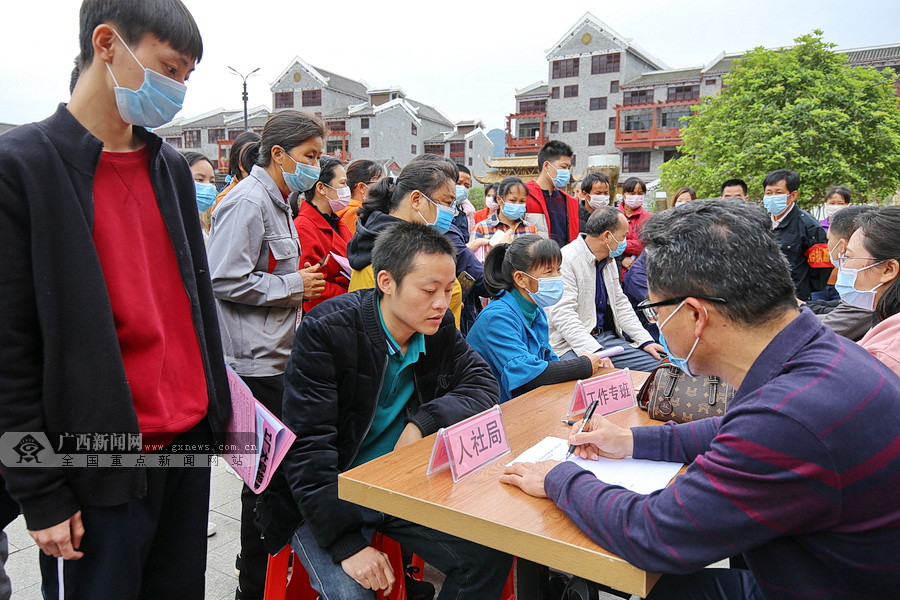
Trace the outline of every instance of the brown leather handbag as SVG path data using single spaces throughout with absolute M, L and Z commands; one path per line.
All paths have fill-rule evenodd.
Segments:
M 723 416 L 734 396 L 734 388 L 717 376 L 690 377 L 680 369 L 668 363 L 662 363 L 651 374 L 639 391 L 637 402 L 642 409 L 647 410 L 650 418 L 662 421 L 672 421 L 682 423 L 708 417 Z

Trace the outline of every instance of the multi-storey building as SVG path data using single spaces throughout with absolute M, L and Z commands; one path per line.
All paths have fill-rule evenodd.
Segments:
M 471 171 L 479 175 L 483 174 L 488 167 L 487 161 L 491 159 L 493 151 L 493 144 L 487 136 L 484 125 L 481 121 L 463 121 L 456 123 L 454 131 L 442 132 L 425 140 L 423 149 L 426 153 L 449 157 L 458 164 L 466 166 Z
M 588 13 L 547 53 L 550 83 L 538 82 L 516 92 L 516 112 L 507 116 L 507 154 L 518 156 L 535 154 L 548 139 L 560 139 L 573 147 L 575 162 L 582 170 L 590 166 L 616 166 L 624 178 L 635 174 L 650 182 L 657 179 L 661 163 L 677 156 L 683 117 L 688 116 L 703 97 L 718 93 L 722 88 L 723 77 L 744 53 L 721 54 L 705 66 L 671 70 Z M 844 50 L 850 65 L 900 69 L 900 44 Z M 900 96 L 899 80 L 896 85 Z

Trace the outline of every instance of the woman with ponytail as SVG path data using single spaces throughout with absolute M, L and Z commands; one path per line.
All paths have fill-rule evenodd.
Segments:
M 324 279 L 317 264 L 300 270 L 298 237 L 287 200 L 291 191 L 304 192 L 314 186 L 319 178 L 319 159 L 323 148 L 324 124 L 318 117 L 295 111 L 283 111 L 272 116 L 265 125 L 259 141 L 247 143 L 241 154 L 252 167 L 250 173 L 233 188 L 212 214 L 208 253 L 213 290 L 218 302 L 218 311 L 226 361 L 249 387 L 255 398 L 280 418 L 284 370 L 291 350 L 299 307 L 303 301 L 319 297 L 324 290 Z M 267 555 L 253 521 L 256 495 L 245 485 L 242 491 L 241 543 L 239 589 L 241 597 L 262 597 Z
M 414 160 L 402 170 L 398 177 L 386 177 L 370 188 L 368 198 L 359 209 L 356 233 L 347 246 L 347 256 L 352 270 L 349 291 L 376 287 L 371 263 L 371 254 L 377 236 L 389 226 L 400 221 L 425 224 L 433 227 L 443 234 L 447 232 L 453 217 L 453 207 L 456 197 L 456 171 L 445 160 Z M 450 307 L 459 328 L 462 308 L 462 290 L 458 280 L 454 285 Z
M 887 206 L 882 208 L 859 215 L 856 220 L 858 227 L 849 240 L 845 252 L 838 259 L 839 270 L 835 286 L 843 301 L 855 306 L 875 311 L 876 325 L 860 340 L 859 344 L 900 376 L 900 206 Z
M 601 367 L 612 367 L 609 359 L 602 359 L 593 354 L 586 354 L 561 362 L 550 346 L 548 324 L 544 308 L 556 304 L 562 297 L 563 286 L 560 271 L 562 256 L 557 242 L 535 235 L 525 235 L 515 239 L 511 244 L 501 244 L 495 247 L 485 260 L 484 269 L 485 284 L 494 299 L 479 315 L 466 340 L 487 362 L 500 385 L 501 403 L 541 386 L 590 377 Z

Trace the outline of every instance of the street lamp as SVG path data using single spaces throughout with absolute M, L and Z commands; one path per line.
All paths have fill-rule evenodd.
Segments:
M 243 96 L 242 94 L 244 109 L 244 131 L 248 130 L 248 102 L 247 79 L 261 69 L 257 68 L 245 75 L 242 74 L 232 67 L 228 65 L 228 69 L 234 74 L 242 78 L 243 82 Z

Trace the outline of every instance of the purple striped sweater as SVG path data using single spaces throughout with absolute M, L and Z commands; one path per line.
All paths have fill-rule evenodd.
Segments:
M 721 559 L 742 553 L 767 598 L 896 598 L 900 581 L 900 378 L 852 342 L 834 334 L 806 309 L 779 333 L 754 363 L 724 417 L 677 425 L 634 428 L 634 457 L 690 463 L 687 471 L 665 490 L 644 496 L 602 482 L 570 462 L 551 470 L 544 485 L 547 493 L 594 541 L 640 568 L 661 573 L 691 573 Z

